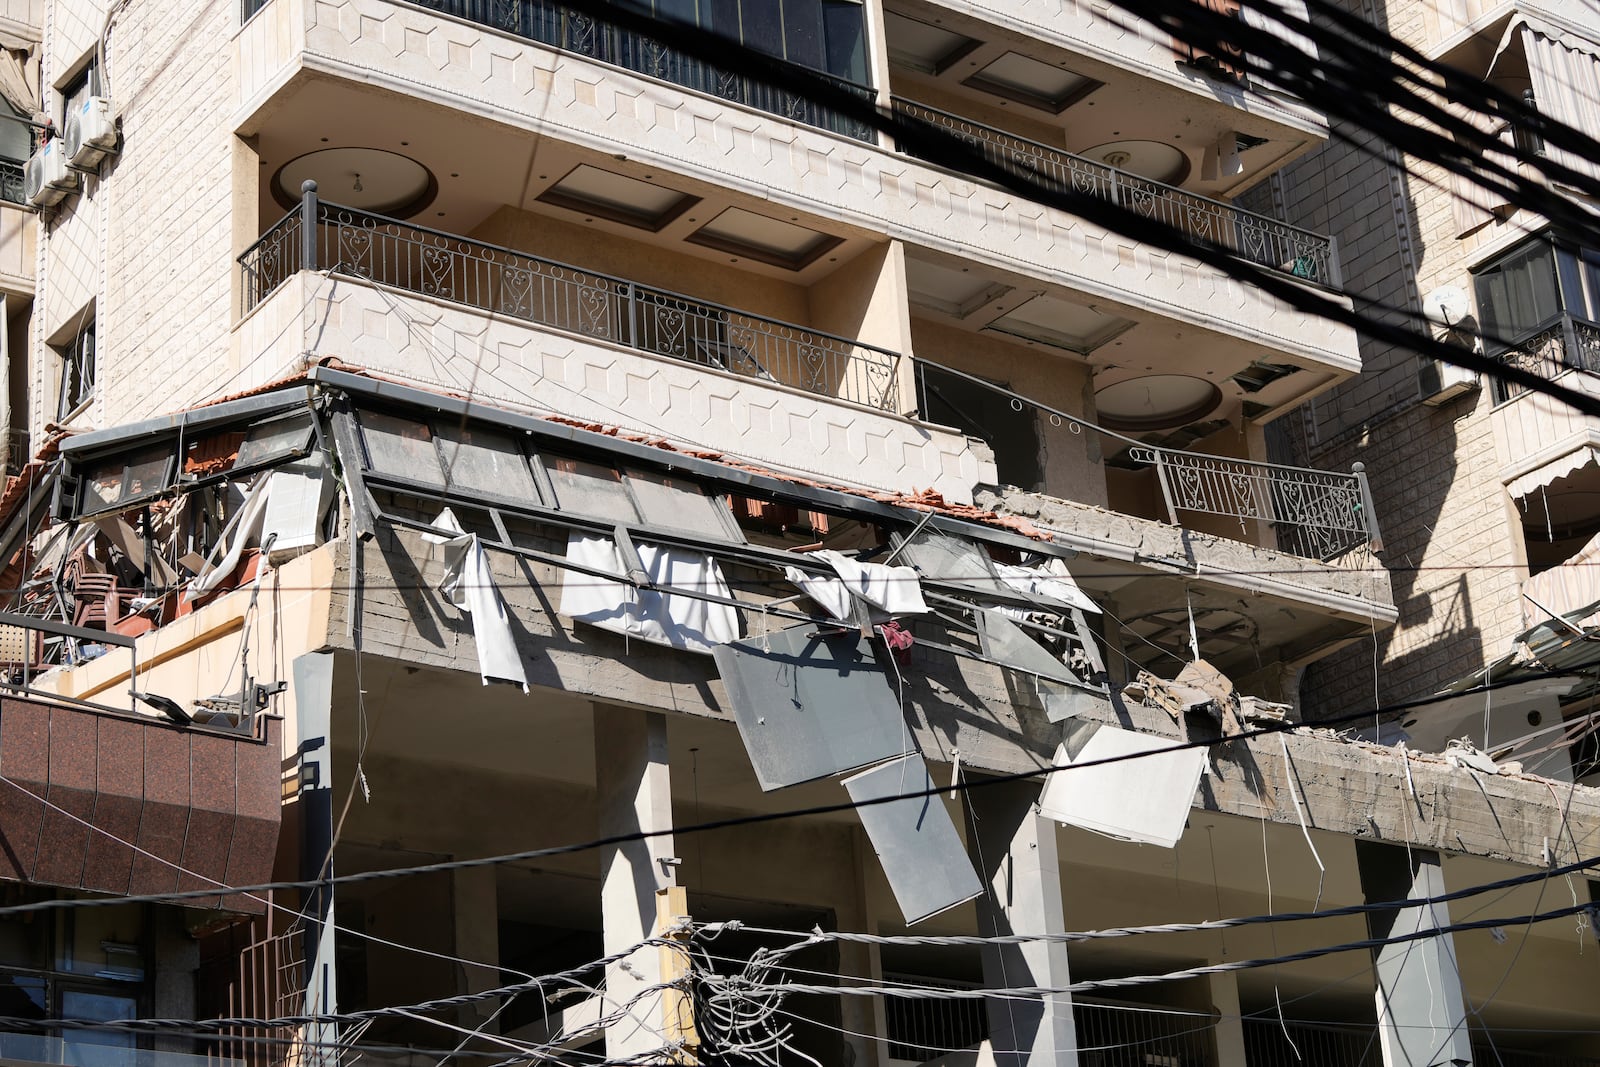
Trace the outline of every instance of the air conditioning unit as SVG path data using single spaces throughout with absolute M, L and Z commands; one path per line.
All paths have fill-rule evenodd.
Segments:
M 42 208 L 57 203 L 76 189 L 79 177 L 67 168 L 61 138 L 52 138 L 34 153 L 24 166 L 24 195 L 29 204 Z
M 1436 360 L 1427 360 L 1419 370 L 1419 384 L 1423 403 L 1430 406 L 1441 406 L 1480 387 L 1478 373 L 1452 364 Z
M 116 150 L 117 134 L 111 102 L 107 97 L 89 96 L 83 104 L 65 117 L 63 136 L 67 165 L 78 170 L 95 170 L 106 155 Z

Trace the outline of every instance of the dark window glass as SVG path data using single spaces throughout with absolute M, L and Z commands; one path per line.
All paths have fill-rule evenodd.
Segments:
M 866 63 L 862 5 L 844 0 L 824 0 L 822 7 L 826 48 L 826 72 L 859 84 L 866 84 L 868 80 Z
M 1541 240 L 1476 273 L 1475 284 L 1483 333 L 1492 347 L 1498 342 L 1515 342 L 1561 315 L 1562 306 L 1553 250 L 1548 243 Z
M 690 24 L 699 24 L 697 0 L 656 0 L 655 11 L 657 16 Z
M 785 44 L 785 56 L 789 61 L 814 69 L 822 69 L 824 65 L 824 55 L 822 17 L 822 8 L 820 0 L 782 0 Z
M 782 57 L 784 53 L 782 14 L 780 0 L 743 0 L 741 6 L 742 38 L 745 45 L 771 55 Z
M 704 25 L 713 32 L 736 41 L 740 38 L 741 32 L 739 0 L 706 0 L 703 17 L 707 20 Z

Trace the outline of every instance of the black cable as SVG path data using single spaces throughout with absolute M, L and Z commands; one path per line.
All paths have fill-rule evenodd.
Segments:
M 454 860 L 341 875 L 322 879 L 279 881 L 240 886 L 214 886 L 209 889 L 100 898 L 64 898 L 0 907 L 0 917 L 27 913 L 148 902 L 157 903 L 243 893 L 308 889 L 326 886 L 388 880 L 423 874 L 498 866 L 672 836 L 853 811 L 869 806 L 937 796 L 953 791 L 965 792 L 1070 771 L 1131 761 L 1149 756 L 1222 745 L 1295 730 L 1304 724 L 1322 728 L 1395 715 L 1472 694 L 1489 692 L 1542 679 L 1572 677 L 1580 672 L 1545 671 L 1464 691 L 1433 695 L 1319 720 L 1315 724 L 1273 723 L 1214 740 L 1178 741 L 1162 749 L 963 780 L 954 784 L 831 804 L 729 817 L 655 831 L 639 831 L 610 835 L 582 842 L 477 858 Z

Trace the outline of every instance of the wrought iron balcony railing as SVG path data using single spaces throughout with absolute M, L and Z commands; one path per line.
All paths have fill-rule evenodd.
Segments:
M 414 5 L 664 81 L 854 139 L 874 142 L 877 137 L 871 127 L 795 93 L 718 67 L 667 46 L 658 41 L 551 0 L 407 0 Z M 875 102 L 877 90 L 809 67 L 808 72 L 863 100 Z M 246 20 L 266 5 L 267 0 L 243 0 Z M 776 67 L 794 66 L 786 60 L 774 56 L 764 61 Z
M 739 375 L 794 387 L 877 410 L 895 408 L 899 353 L 653 287 L 342 206 L 320 202 L 311 191 L 302 205 L 275 224 L 240 257 L 246 312 L 297 271 L 325 269 L 384 285 Z
M 928 397 L 927 369 L 958 380 L 966 387 L 1000 393 L 1016 412 L 1029 405 L 1054 426 L 1068 426 L 1074 434 L 1092 433 L 1100 436 L 1102 450 L 1116 465 L 1154 470 L 1168 521 L 1179 526 L 1181 514 L 1218 516 L 1238 522 L 1241 538 L 1248 541 L 1251 522 L 1270 530 L 1276 549 L 1306 558 L 1331 560 L 1365 544 L 1375 552 L 1383 548 L 1363 464 L 1357 462 L 1348 474 L 1185 451 L 1147 444 L 966 373 L 917 359 L 918 396 Z
M 1106 199 L 1192 236 L 1219 244 L 1239 257 L 1309 281 L 1337 288 L 1342 282 L 1333 239 L 1241 208 L 1145 178 L 912 101 L 897 97 L 891 102 L 897 115 L 938 126 L 967 142 L 990 162 L 1029 180 Z
M 24 162 L 0 158 L 0 201 L 21 205 L 27 204 L 24 194 Z
M 1503 363 L 1515 366 L 1549 380 L 1570 369 L 1579 369 L 1600 374 L 1600 325 L 1564 313 L 1558 318 L 1537 328 L 1520 341 L 1498 353 L 1497 358 Z M 1508 401 L 1528 391 L 1524 386 L 1495 379 L 1494 394 L 1497 403 Z

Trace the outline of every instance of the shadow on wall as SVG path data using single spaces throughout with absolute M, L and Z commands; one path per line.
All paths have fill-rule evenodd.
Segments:
M 1354 460 L 1365 462 L 1400 617 L 1394 629 L 1376 634 L 1376 654 L 1369 638 L 1307 667 L 1301 689 L 1303 715 L 1310 720 L 1370 705 L 1375 690 L 1383 703 L 1416 696 L 1476 666 L 1481 656 L 1481 626 L 1474 616 L 1470 578 L 1422 569 L 1423 560 L 1465 564 L 1463 547 L 1434 542 L 1464 528 L 1449 492 L 1459 468 L 1460 428 L 1487 415 L 1488 398 L 1436 408 L 1420 404 L 1419 361 L 1412 351 L 1361 337 L 1362 375 L 1317 399 L 1301 419 L 1283 420 L 1296 462 L 1325 469 L 1347 469 Z M 1382 143 L 1366 132 L 1336 124 L 1331 140 L 1272 180 L 1270 192 L 1291 221 L 1333 235 L 1341 249 L 1347 289 L 1360 304 L 1421 309 L 1418 266 L 1430 252 L 1441 257 L 1453 254 L 1442 236 L 1423 230 L 1410 176 L 1389 162 Z M 1343 5 L 1392 33 L 1391 2 L 1374 0 L 1369 11 L 1353 0 Z M 1391 646 L 1402 640 L 1407 650 L 1391 657 Z M 1375 187 L 1393 195 L 1372 195 Z M 1375 681 L 1375 660 L 1383 666 Z

